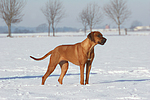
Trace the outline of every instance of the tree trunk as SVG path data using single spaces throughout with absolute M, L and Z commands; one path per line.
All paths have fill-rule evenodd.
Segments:
M 90 32 L 92 32 L 92 25 L 90 25 Z
M 55 31 L 54 27 L 52 27 L 53 31 L 53 36 L 55 36 Z
M 121 35 L 120 28 L 120 24 L 118 24 L 118 27 L 119 35 Z
M 8 33 L 7 37 L 11 37 L 11 25 L 8 25 Z
M 49 23 L 48 32 L 48 36 L 50 36 L 50 25 Z
M 86 25 L 84 28 L 85 35 L 86 37 Z
M 121 35 L 120 28 L 121 23 L 120 22 L 120 17 L 119 16 L 117 17 L 118 23 L 117 22 L 118 26 L 119 35 Z
M 127 28 L 125 28 L 125 35 L 127 35 Z
M 55 31 L 54 24 L 52 24 L 53 34 L 54 37 L 55 35 Z

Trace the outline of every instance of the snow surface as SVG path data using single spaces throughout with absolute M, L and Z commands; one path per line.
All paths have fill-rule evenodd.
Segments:
M 85 39 L 85 36 L 79 37 L 38 37 L 20 38 L 0 38 L 0 100 L 62 100 L 109 100 L 146 100 L 150 99 L 150 35 L 146 36 L 105 36 L 108 40 L 104 46 L 98 45 L 95 48 L 95 54 L 96 56 L 93 63 L 91 72 L 90 77 L 90 84 L 84 86 L 79 84 L 79 78 L 80 76 L 79 71 L 79 67 L 70 63 L 69 70 L 64 78 L 63 85 L 60 85 L 57 81 L 60 74 L 60 69 L 58 65 L 56 69 L 52 74 L 47 80 L 44 86 L 41 85 L 41 77 L 45 74 L 49 60 L 49 57 L 44 60 L 39 62 L 33 60 L 28 56 L 32 55 L 36 57 L 40 57 L 57 46 L 61 44 L 73 44 L 81 41 Z

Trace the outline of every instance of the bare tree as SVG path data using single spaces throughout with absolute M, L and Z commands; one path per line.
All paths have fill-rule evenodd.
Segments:
M 51 13 L 49 5 L 50 6 L 48 3 L 50 2 L 47 2 L 45 8 L 43 8 L 41 9 L 46 18 L 46 19 L 48 22 L 48 36 L 50 36 L 50 28 L 52 23 L 51 18 Z
M 86 9 L 87 13 L 87 18 L 88 24 L 90 28 L 90 30 L 91 32 L 93 28 L 96 24 L 100 24 L 102 21 L 103 16 L 102 15 L 101 11 L 100 6 L 99 6 L 95 3 L 91 3 L 89 4 L 88 4 Z
M 46 18 L 49 24 L 49 34 L 50 32 L 50 26 L 52 25 L 53 32 L 53 36 L 55 36 L 55 28 L 62 18 L 64 17 L 65 13 L 63 7 L 64 9 L 62 2 L 61 2 L 58 0 L 49 0 L 46 4 L 46 5 L 43 9 L 42 7 L 42 11 Z
M 86 11 L 83 9 L 81 13 L 79 13 L 79 15 L 77 19 L 80 23 L 81 22 L 84 27 L 84 31 L 86 36 L 86 32 L 88 24 L 87 18 Z
M 79 19 L 78 17 L 79 21 L 83 24 L 85 31 L 88 23 L 89 28 L 90 26 L 90 30 L 91 32 L 93 28 L 96 24 L 100 24 L 101 21 L 102 23 L 102 19 L 103 17 L 101 11 L 100 6 L 99 6 L 95 3 L 91 3 L 87 4 L 87 5 L 82 11 L 79 15 Z
M 129 9 L 128 11 L 127 2 L 126 0 L 111 0 L 110 3 L 105 5 L 104 8 L 103 8 L 106 15 L 108 17 L 111 19 L 118 25 L 119 35 L 121 35 L 120 29 L 120 25 L 125 22 L 126 19 L 129 18 L 130 14 L 131 16 L 131 12 Z
M 26 1 L 20 0 L 0 0 L 0 18 L 4 19 L 4 20 L 8 27 L 8 33 L 9 31 L 8 37 L 11 37 L 11 24 L 14 23 L 18 23 L 22 21 L 22 17 L 25 15 L 21 14 L 21 13 L 26 3 L 24 2 Z

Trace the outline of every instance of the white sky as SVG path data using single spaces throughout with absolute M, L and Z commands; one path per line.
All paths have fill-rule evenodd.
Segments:
M 77 20 L 78 13 L 82 11 L 82 10 L 88 3 L 95 2 L 101 6 L 101 9 L 107 2 L 108 4 L 110 0 L 60 0 L 62 1 L 65 8 L 64 8 L 66 12 L 66 16 L 63 20 L 62 18 L 61 24 L 60 22 L 57 27 L 64 27 L 64 26 L 68 27 L 83 28 L 82 24 L 80 24 Z M 15 24 L 15 26 L 36 27 L 41 24 L 46 23 L 48 23 L 47 22 L 42 12 L 41 13 L 41 8 L 46 5 L 44 4 L 49 0 L 26 0 L 27 2 L 27 3 L 22 13 L 25 14 L 23 18 L 23 21 L 18 24 Z M 132 13 L 131 17 L 121 26 L 124 26 L 128 28 L 130 27 L 132 22 L 135 20 L 141 21 L 144 26 L 150 25 L 150 0 L 128 0 L 128 6 Z M 104 16 L 103 22 L 98 26 L 102 26 L 108 24 L 112 27 L 117 25 Z M 0 26 L 6 26 L 5 22 L 1 19 L 0 20 Z

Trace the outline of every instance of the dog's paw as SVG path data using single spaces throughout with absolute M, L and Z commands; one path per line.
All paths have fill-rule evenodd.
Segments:
M 62 86 L 62 83 L 63 85 L 62 80 L 58 79 L 58 81 Z
M 84 85 L 84 82 L 80 82 L 81 85 Z

